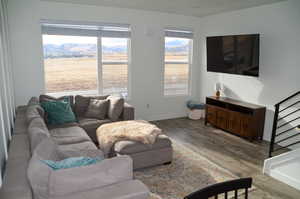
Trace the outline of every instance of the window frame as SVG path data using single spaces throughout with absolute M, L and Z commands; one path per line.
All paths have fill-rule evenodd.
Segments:
M 90 25 L 89 23 L 85 24 L 79 24 L 73 25 L 76 23 L 51 23 L 54 27 L 46 25 L 49 21 L 42 20 L 41 24 L 42 28 L 42 32 L 41 36 L 46 35 L 71 36 L 97 37 L 97 58 L 96 56 L 97 62 L 97 85 L 96 94 L 100 95 L 104 95 L 103 80 L 103 63 L 112 65 L 117 64 L 127 64 L 127 95 L 123 98 L 130 99 L 131 95 L 131 86 L 130 82 L 131 76 L 130 77 L 131 71 L 131 66 L 130 68 L 131 62 L 131 30 L 129 25 L 122 25 L 105 24 L 101 25 L 97 24 L 96 27 L 93 23 L 91 28 L 97 28 L 97 30 L 68 28 L 59 27 L 55 27 L 56 25 L 58 26 L 62 24 L 67 24 L 71 26 L 86 26 Z M 102 60 L 102 37 L 109 38 L 123 38 L 127 40 L 127 62 L 113 62 L 115 61 L 108 62 Z M 95 93 L 87 91 L 88 92 L 82 91 L 73 91 L 51 92 L 47 93 L 46 88 L 46 78 L 45 81 L 45 93 L 50 94 L 57 96 L 65 95 L 70 92 L 76 94 L 94 95 Z M 102 30 L 109 25 L 109 27 L 124 28 L 128 28 L 128 32 L 122 32 L 118 33 L 117 31 L 109 30 Z M 45 62 L 42 63 L 45 69 Z M 117 93 L 111 93 L 112 95 Z M 45 71 L 44 74 L 45 77 Z
M 163 74 L 163 96 L 166 98 L 191 96 L 192 86 L 192 75 L 193 55 L 193 35 L 192 31 L 188 30 L 167 29 L 165 30 L 164 41 L 164 55 Z M 181 94 L 166 94 L 165 89 L 165 74 L 166 64 L 175 64 L 173 65 L 180 64 L 187 64 L 188 66 L 188 78 L 187 93 Z M 166 38 L 176 38 L 189 39 L 188 61 L 166 61 L 166 48 L 165 50 L 166 44 Z

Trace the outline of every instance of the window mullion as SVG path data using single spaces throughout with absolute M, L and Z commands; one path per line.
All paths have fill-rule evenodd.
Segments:
M 103 74 L 102 57 L 102 42 L 101 31 L 99 31 L 97 39 L 97 65 L 98 77 L 97 75 L 98 79 L 98 92 L 99 94 L 103 94 Z
M 188 54 L 189 52 L 188 57 L 189 61 L 188 66 L 189 67 L 188 70 L 189 70 L 188 73 L 188 80 L 189 78 L 188 85 L 188 91 L 189 93 L 187 94 L 191 94 L 192 92 L 192 72 L 193 56 L 193 39 L 190 39 L 189 42 L 189 50 Z

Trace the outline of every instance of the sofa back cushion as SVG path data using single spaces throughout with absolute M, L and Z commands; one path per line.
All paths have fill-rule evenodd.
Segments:
M 76 95 L 75 98 L 75 102 L 74 111 L 77 117 L 84 117 L 89 105 L 91 99 L 105 100 L 108 96 L 86 96 Z
M 31 97 L 27 105 L 29 106 L 34 105 L 39 105 L 39 99 L 36 97 Z
M 50 135 L 47 127 L 43 119 L 41 118 L 34 118 L 30 123 L 28 127 L 28 131 L 30 143 L 31 152 L 33 153 L 35 149 L 38 145 L 41 142 L 45 139 L 50 137 Z
M 44 118 L 45 114 L 44 109 L 39 105 L 31 105 L 27 107 L 26 112 L 26 119 L 28 125 L 34 118 Z

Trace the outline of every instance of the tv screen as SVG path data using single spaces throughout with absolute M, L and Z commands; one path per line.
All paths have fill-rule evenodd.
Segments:
M 207 71 L 244 75 L 255 76 L 259 76 L 259 34 L 252 34 L 250 35 L 237 35 L 225 36 L 207 37 Z

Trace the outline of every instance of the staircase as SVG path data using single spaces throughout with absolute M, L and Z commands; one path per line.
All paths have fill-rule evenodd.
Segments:
M 276 179 L 286 183 L 295 188 L 300 190 L 300 123 L 300 90 L 275 105 L 274 121 L 273 122 L 272 134 L 269 151 L 269 158 L 265 160 L 263 172 Z

